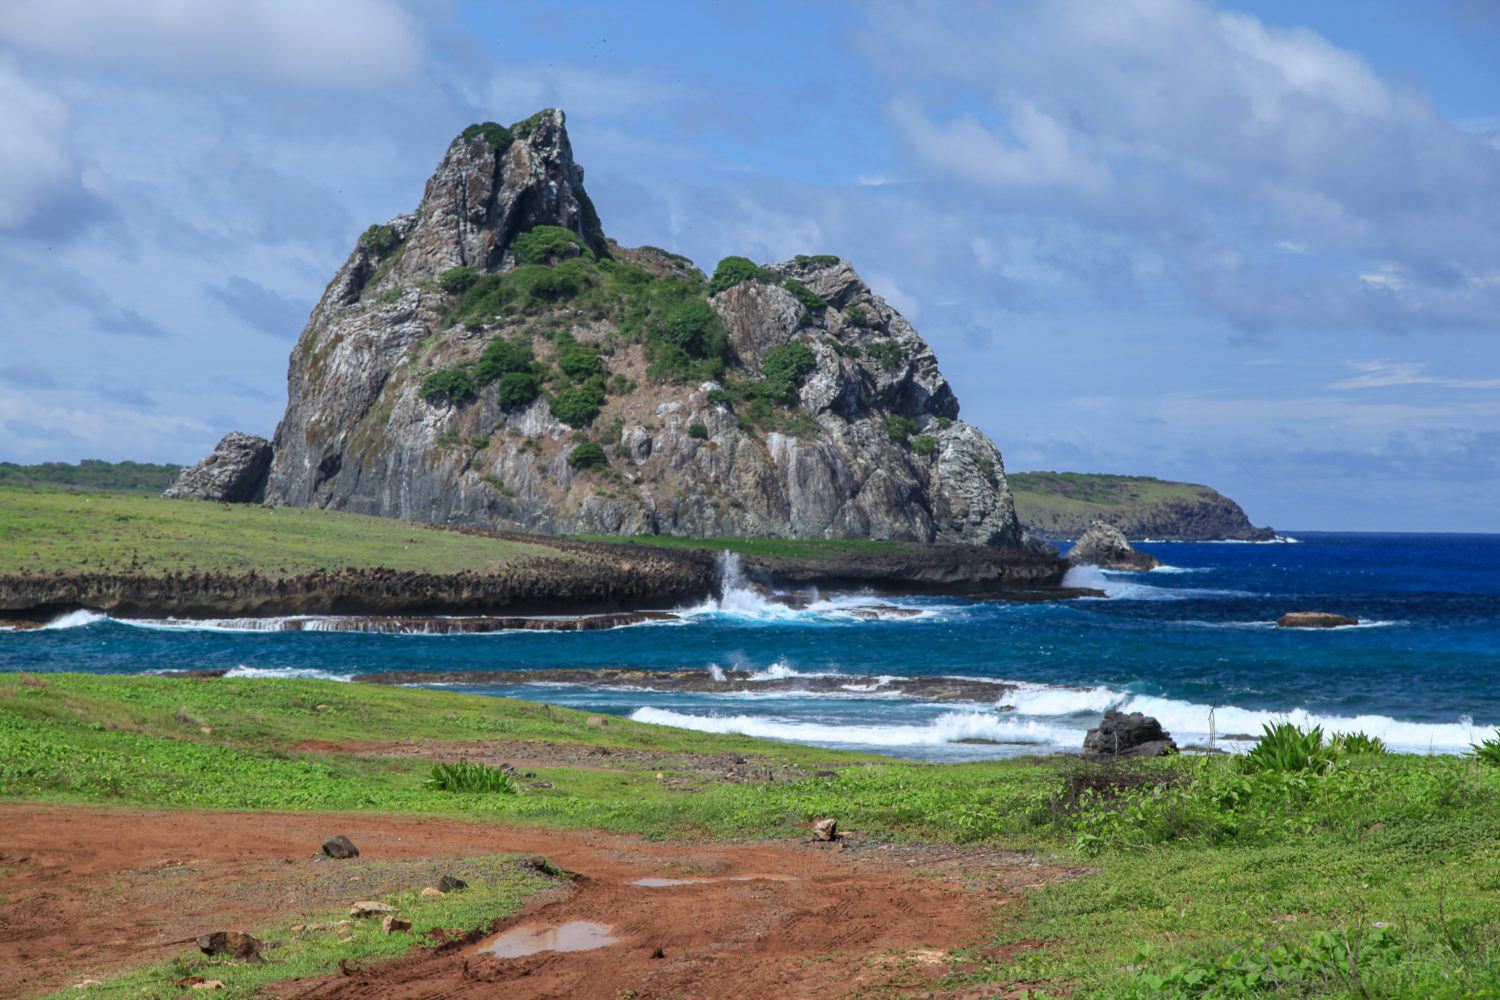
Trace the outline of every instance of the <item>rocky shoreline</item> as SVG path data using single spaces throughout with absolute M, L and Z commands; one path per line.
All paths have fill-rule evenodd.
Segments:
M 0 621 L 41 622 L 72 611 L 90 610 L 122 617 L 212 619 L 310 615 L 367 615 L 402 619 L 444 615 L 496 616 L 582 615 L 658 609 L 710 597 L 722 586 L 718 555 L 710 550 L 672 549 L 642 544 L 590 542 L 458 528 L 557 548 L 559 558 L 533 559 L 499 574 L 435 574 L 376 568 L 317 572 L 282 578 L 221 572 L 157 576 L 105 573 L 12 574 L 0 576 Z M 868 588 L 885 592 L 961 594 L 977 598 L 1050 601 L 1082 594 L 1059 587 L 1067 566 L 1064 561 L 1025 550 L 937 544 L 895 553 L 847 553 L 821 560 L 744 557 L 749 577 L 769 587 Z

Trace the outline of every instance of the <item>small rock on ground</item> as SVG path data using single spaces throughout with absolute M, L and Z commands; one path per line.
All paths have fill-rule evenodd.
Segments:
M 322 845 L 322 852 L 329 857 L 337 859 L 347 859 L 361 856 L 359 850 L 347 836 L 340 834 L 324 841 Z
M 350 916 L 354 918 L 365 918 L 395 913 L 395 907 L 385 903 L 375 901 L 358 901 L 351 905 Z

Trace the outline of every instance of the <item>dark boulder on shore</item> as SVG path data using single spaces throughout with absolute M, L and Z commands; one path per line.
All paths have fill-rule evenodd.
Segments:
M 1093 565 L 1108 569 L 1125 570 L 1149 570 L 1161 565 L 1160 561 L 1153 556 L 1134 549 L 1121 531 L 1101 520 L 1094 520 L 1079 540 L 1064 557 L 1073 565 Z
M 1277 628 L 1329 628 L 1353 626 L 1359 624 L 1359 618 L 1326 612 L 1288 612 L 1277 620 Z
M 1112 709 L 1107 711 L 1099 727 L 1088 731 L 1083 744 L 1083 758 L 1090 760 L 1113 760 L 1127 758 L 1166 756 L 1178 752 L 1177 744 L 1163 728 L 1157 719 L 1138 712 L 1127 714 Z
M 258 503 L 264 499 L 268 474 L 273 456 L 272 444 L 264 438 L 236 431 L 224 436 L 211 454 L 195 465 L 182 471 L 175 483 L 162 494 L 169 499 L 193 498 L 230 503 L 247 502 Z

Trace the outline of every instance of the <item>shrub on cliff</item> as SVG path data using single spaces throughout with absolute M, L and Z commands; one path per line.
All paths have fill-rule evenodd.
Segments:
M 888 415 L 885 419 L 886 430 L 889 438 L 893 441 L 904 442 L 919 430 L 918 422 L 911 418 L 899 415 Z
M 911 443 L 912 449 L 916 454 L 924 456 L 930 455 L 936 450 L 937 444 L 937 440 L 935 436 L 923 434 L 912 439 Z
M 595 376 L 586 380 L 582 385 L 566 387 L 557 391 L 550 401 L 550 411 L 558 419 L 575 428 L 585 427 L 593 421 L 606 397 L 605 385 L 601 377 Z
M 495 122 L 474 123 L 464 129 L 460 136 L 461 140 L 468 141 L 477 137 L 482 138 L 496 153 L 502 153 L 512 145 L 515 137 L 511 130 Z
M 784 284 L 785 288 L 793 293 L 806 309 L 820 309 L 827 308 L 828 302 L 801 282 L 794 279 L 787 279 Z
M 400 243 L 400 239 L 389 225 L 371 225 L 361 236 L 358 242 L 360 247 L 378 258 L 384 258 L 394 251 Z
M 576 469 L 583 469 L 607 466 L 607 458 L 601 446 L 594 442 L 585 442 L 576 446 L 568 457 L 567 462 L 570 467 Z
M 581 256 L 594 257 L 577 234 L 566 228 L 557 226 L 541 225 L 517 236 L 511 246 L 517 262 L 524 264 L 541 264 Z
M 510 373 L 530 373 L 534 367 L 530 350 L 526 347 L 497 337 L 486 345 L 474 370 L 475 379 L 478 385 L 486 385 Z
M 884 371 L 893 372 L 898 369 L 905 359 L 905 352 L 895 340 L 887 338 L 873 342 L 866 349 L 870 356 L 876 360 Z
M 497 386 L 497 400 L 504 409 L 514 409 L 530 404 L 540 393 L 540 383 L 537 376 L 529 372 L 508 372 L 499 378 Z
M 594 376 L 601 376 L 605 367 L 598 348 L 579 344 L 571 334 L 564 333 L 558 338 L 559 352 L 557 360 L 558 366 L 569 379 L 575 383 L 584 381 Z
M 438 284 L 445 292 L 461 295 L 468 291 L 481 277 L 478 271 L 468 266 L 460 266 L 443 271 L 438 277 Z
M 711 296 L 716 295 L 746 280 L 754 280 L 777 285 L 782 279 L 774 272 L 760 267 L 748 259 L 740 256 L 729 256 L 719 262 L 712 277 L 705 287 L 707 294 Z
M 433 402 L 444 399 L 456 404 L 471 398 L 474 394 L 474 383 L 468 372 L 460 369 L 443 369 L 433 372 L 425 377 L 419 389 L 419 396 L 426 401 Z
M 794 342 L 774 348 L 767 353 L 763 366 L 767 385 L 767 396 L 785 406 L 795 401 L 797 392 L 808 374 L 816 367 L 816 358 L 812 350 L 803 344 Z

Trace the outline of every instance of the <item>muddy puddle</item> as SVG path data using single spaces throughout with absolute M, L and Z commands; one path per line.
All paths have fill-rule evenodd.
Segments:
M 619 942 L 612 934 L 613 926 L 586 921 L 574 921 L 557 926 L 521 925 L 481 942 L 474 950 L 474 954 L 485 954 L 503 958 L 524 957 L 547 951 L 558 952 L 574 952 L 598 949 Z
M 772 881 L 802 881 L 798 877 L 781 874 L 746 874 L 748 875 L 692 878 L 672 878 L 650 877 L 635 880 L 629 884 L 645 887 L 661 887 L 696 884 L 755 881 L 761 880 Z

